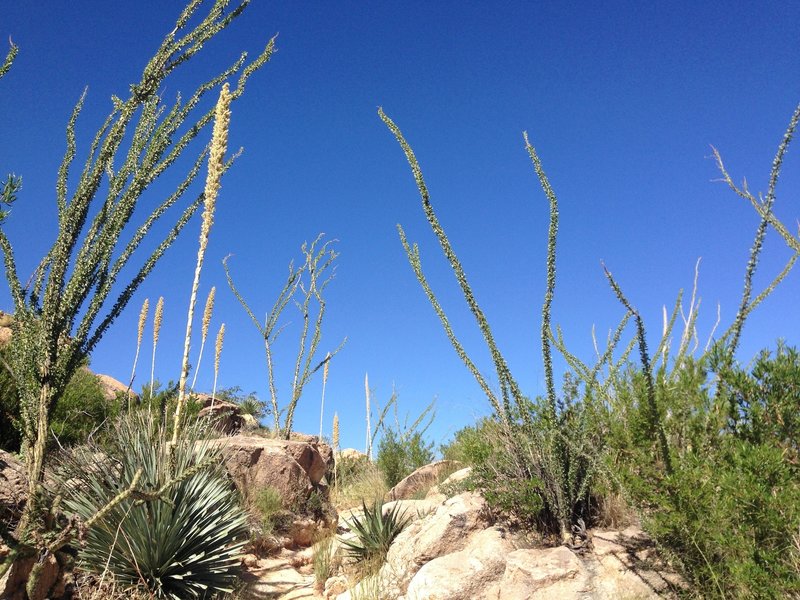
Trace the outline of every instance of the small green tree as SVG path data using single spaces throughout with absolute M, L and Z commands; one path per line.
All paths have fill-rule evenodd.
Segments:
M 204 200 L 204 192 L 187 202 L 168 231 L 146 258 L 131 260 L 145 238 L 152 238 L 154 226 L 187 194 L 201 167 L 208 150 L 200 150 L 192 166 L 172 193 L 166 196 L 138 226 L 129 225 L 142 196 L 169 168 L 211 122 L 216 108 L 201 109 L 201 99 L 239 72 L 238 86 L 231 94 L 233 100 L 242 95 L 248 78 L 270 58 L 274 43 L 271 39 L 262 53 L 247 65 L 245 52 L 233 64 L 196 88 L 186 101 L 179 95 L 170 106 L 162 102 L 163 83 L 172 73 L 195 56 L 210 39 L 229 26 L 245 10 L 248 0 L 230 8 L 228 0 L 216 0 L 204 17 L 196 15 L 201 0 L 192 0 L 179 16 L 174 29 L 165 38 L 126 98 L 112 97 L 113 108 L 93 138 L 84 166 L 68 195 L 69 172 L 77 153 L 75 127 L 85 95 L 78 101 L 67 124 L 67 150 L 58 172 L 56 191 L 58 231 L 55 241 L 29 279 L 18 275 L 11 242 L 0 228 L 0 247 L 5 259 L 6 273 L 15 309 L 14 340 L 7 362 L 19 389 L 24 452 L 27 465 L 30 496 L 19 527 L 20 539 L 39 547 L 54 547 L 35 532 L 43 530 L 41 494 L 45 453 L 53 409 L 74 372 L 97 344 Z M 3 197 L 7 204 L 14 201 L 21 185 L 10 176 Z M 128 279 L 121 279 L 125 267 L 132 272 Z
M 257 329 L 263 340 L 265 350 L 271 411 L 274 421 L 274 432 L 288 439 L 291 433 L 295 410 L 305 386 L 319 369 L 324 367 L 346 342 L 346 338 L 333 352 L 329 352 L 323 360 L 313 364 L 322 336 L 322 328 L 326 307 L 324 291 L 333 278 L 334 262 L 338 255 L 331 246 L 332 240 L 320 244 L 322 233 L 310 244 L 304 243 L 301 248 L 303 263 L 297 268 L 290 262 L 286 282 L 263 324 L 259 320 L 234 284 L 227 263 L 229 256 L 222 260 L 229 286 Z M 279 325 L 279 321 L 288 304 L 293 301 L 300 312 L 302 319 L 289 402 L 284 408 L 279 407 L 277 386 L 275 382 L 274 345 L 286 326 Z M 285 411 L 285 416 L 282 426 L 279 417 Z
M 383 409 L 377 426 L 382 433 L 378 445 L 377 465 L 381 471 L 388 487 L 393 487 L 403 479 L 417 469 L 432 462 L 435 457 L 433 450 L 434 443 L 425 439 L 425 434 L 435 418 L 434 403 L 430 403 L 409 426 L 408 415 L 401 425 L 397 412 L 397 396 L 394 392 L 387 407 Z M 393 425 L 383 424 L 388 406 L 394 406 L 395 417 Z

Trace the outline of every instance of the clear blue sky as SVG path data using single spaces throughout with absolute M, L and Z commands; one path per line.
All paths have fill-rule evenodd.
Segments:
M 381 403 L 397 388 L 402 412 L 415 414 L 436 397 L 437 420 L 431 432 L 439 442 L 489 409 L 485 397 L 452 351 L 405 258 L 395 228 L 398 221 L 420 245 L 426 270 L 465 345 L 488 376 L 492 366 L 427 223 L 405 157 L 375 113 L 379 105 L 400 125 L 420 159 L 436 208 L 518 380 L 531 396 L 544 392 L 538 331 L 544 286 L 547 205 L 522 144 L 522 130 L 528 131 L 561 202 L 558 278 L 553 314 L 574 351 L 589 360 L 593 323 L 602 337 L 624 313 L 603 279 L 603 259 L 647 320 L 653 339 L 660 330 L 662 305 L 671 305 L 679 288 L 691 288 L 695 260 L 701 256 L 699 331 L 704 342 L 720 302 L 723 328 L 735 315 L 748 253 L 758 221 L 752 208 L 717 181 L 710 145 L 718 147 L 737 181 L 746 176 L 753 190 L 764 190 L 773 154 L 800 95 L 800 15 L 794 2 L 674 3 L 254 2 L 240 19 L 164 90 L 167 100 L 247 49 L 255 55 L 276 32 L 278 51 L 233 108 L 231 144 L 246 150 L 224 182 L 201 283 L 199 312 L 211 284 L 218 289 L 212 332 L 224 321 L 227 329 L 219 383 L 268 396 L 261 338 L 226 286 L 221 259 L 231 252 L 234 277 L 258 314 L 269 310 L 300 244 L 324 231 L 342 254 L 331 286 L 321 354 L 349 338 L 331 366 L 326 402 L 326 434 L 335 409 L 343 420 L 343 445 L 363 447 L 364 373 Z M 111 94 L 123 95 L 180 11 L 181 2 L 1 2 L 0 35 L 11 35 L 22 51 L 10 74 L 0 82 L 0 170 L 24 176 L 24 190 L 6 227 L 16 249 L 20 273 L 29 274 L 55 235 L 55 175 L 63 153 L 65 121 L 85 85 L 90 93 L 79 126 L 79 159 L 109 108 Z M 144 298 L 166 297 L 165 323 L 156 368 L 158 379 L 177 379 L 200 220 L 193 221 L 92 356 L 92 368 L 127 382 L 133 358 L 138 310 Z M 740 357 L 745 361 L 780 337 L 798 344 L 800 272 L 795 272 L 746 324 Z M 776 213 L 794 230 L 800 213 L 800 148 L 791 148 L 778 190 Z M 290 392 L 296 314 L 290 311 L 277 355 L 282 358 L 277 384 L 284 400 Z M 772 231 L 756 279 L 757 292 L 778 272 L 791 253 Z M 296 428 L 314 433 L 318 430 L 320 381 L 309 385 L 296 414 Z M 197 387 L 209 390 L 213 374 L 211 352 L 207 352 Z M 137 382 L 147 381 L 151 350 L 145 341 Z M 12 309 L 7 291 L 2 291 L 0 308 Z

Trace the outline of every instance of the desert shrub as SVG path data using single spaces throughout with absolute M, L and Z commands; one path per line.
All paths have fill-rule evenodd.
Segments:
M 240 386 L 233 386 L 228 388 L 224 388 L 216 392 L 215 397 L 217 400 L 229 402 L 239 405 L 241 413 L 253 416 L 257 421 L 270 415 L 270 408 L 267 402 L 260 400 L 255 392 L 245 394 Z
M 149 383 L 142 386 L 139 403 L 133 406 L 133 410 L 141 410 L 153 414 L 160 415 L 160 420 L 164 421 L 168 415 L 174 414 L 178 402 L 179 392 L 179 383 L 171 380 L 164 386 L 156 379 L 151 386 Z M 195 394 L 186 395 L 182 417 L 189 421 L 195 421 L 202 407 Z M 167 423 L 166 426 L 171 429 L 173 425 Z
M 96 447 L 78 447 L 61 463 L 59 476 L 66 512 L 75 514 L 85 521 L 95 516 L 101 507 L 110 507 L 85 534 L 79 557 L 84 568 L 95 573 L 110 571 L 119 585 L 141 585 L 155 598 L 206 598 L 210 594 L 229 591 L 236 580 L 239 565 L 238 556 L 246 539 L 245 516 L 239 505 L 236 493 L 227 481 L 218 448 L 206 440 L 203 422 L 187 423 L 176 446 L 171 444 L 168 428 L 154 415 L 145 411 L 134 411 L 114 424 L 114 435 L 101 453 Z M 110 504 L 120 491 L 131 486 L 140 472 L 137 493 Z
M 418 432 L 413 432 L 408 436 L 404 436 L 394 428 L 386 428 L 379 442 L 378 449 L 377 465 L 384 477 L 386 484 L 389 488 L 393 487 L 403 479 L 417 469 L 434 461 L 433 443 L 425 441 L 422 435 Z
M 398 413 L 397 396 L 394 392 L 390 401 L 381 413 L 378 427 L 382 433 L 378 448 L 377 464 L 382 473 L 389 488 L 393 487 L 403 479 L 415 470 L 432 462 L 435 457 L 433 450 L 434 444 L 424 438 L 425 434 L 435 418 L 433 401 L 411 422 L 408 414 L 401 423 Z M 390 406 L 394 408 L 394 425 L 387 425 L 384 419 L 387 410 Z
M 279 491 L 270 486 L 266 486 L 257 493 L 254 500 L 254 508 L 261 520 L 265 531 L 272 532 L 280 522 L 280 515 L 284 512 L 283 505 L 283 500 Z
M 335 545 L 334 547 L 335 535 L 329 534 L 323 537 L 316 542 L 313 547 L 313 556 L 312 561 L 316 587 L 319 589 L 323 588 L 325 583 L 334 573 L 336 567 L 334 557 Z
M 592 457 L 602 449 L 602 440 L 591 417 L 591 397 L 578 398 L 579 389 L 572 377 L 566 377 L 554 417 L 546 409 L 546 403 L 540 398 L 533 402 L 527 400 L 521 412 L 512 411 L 507 420 L 489 418 L 482 420 L 478 428 L 471 428 L 459 438 L 466 441 L 473 472 L 463 487 L 480 489 L 493 510 L 517 523 L 565 540 L 565 523 L 592 522 L 593 487 L 597 471 Z M 530 420 L 526 420 L 522 415 L 528 415 Z
M 62 396 L 56 403 L 51 418 L 51 428 L 53 433 L 62 445 L 69 446 L 85 442 L 91 433 L 99 430 L 104 423 L 117 417 L 121 410 L 122 404 L 118 399 L 107 400 L 96 376 L 87 370 L 81 368 L 73 375 Z
M 357 538 L 353 540 L 342 540 L 348 555 L 356 564 L 366 564 L 373 568 L 379 568 L 385 560 L 386 555 L 392 542 L 406 526 L 410 520 L 400 509 L 399 505 L 395 504 L 391 509 L 384 510 L 382 501 L 374 501 L 371 507 L 362 502 L 363 515 L 359 518 L 356 514 L 350 517 L 351 527 Z
M 618 409 L 609 415 L 609 460 L 622 488 L 641 509 L 646 529 L 668 550 L 678 557 L 685 577 L 708 597 L 735 597 L 768 598 L 787 597 L 798 593 L 796 536 L 800 528 L 800 465 L 797 460 L 800 429 L 796 416 L 800 407 L 800 359 L 796 350 L 779 344 L 776 353 L 761 352 L 750 371 L 729 364 L 719 351 L 697 361 L 689 360 L 672 378 L 663 373 L 655 379 L 661 418 L 671 450 L 672 473 L 655 457 L 652 439 L 645 434 L 642 374 L 630 371 L 615 384 Z
M 69 446 L 85 442 L 90 433 L 99 429 L 104 422 L 118 415 L 121 407 L 119 401 L 107 401 L 96 376 L 82 367 L 74 373 L 65 387 L 63 394 L 55 403 L 51 416 L 51 430 L 53 437 L 47 442 L 50 448 L 58 445 Z M 0 366 L 0 448 L 14 453 L 20 450 L 22 438 L 18 389 L 11 374 L 6 368 Z M 6 353 L 4 348 L 0 353 Z
M 491 446 L 489 442 L 493 421 L 489 418 L 481 418 L 475 426 L 467 426 L 455 432 L 451 441 L 441 445 L 440 451 L 444 459 L 456 461 L 469 465 L 474 465 L 483 462 L 491 451 Z

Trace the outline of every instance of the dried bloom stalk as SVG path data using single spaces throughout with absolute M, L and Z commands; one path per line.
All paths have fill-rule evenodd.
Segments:
M 208 333 L 214 305 L 216 286 L 212 286 L 207 298 L 204 311 L 202 325 L 202 330 L 201 345 L 197 363 L 191 387 L 191 390 L 194 391 L 202 359 L 204 348 Z
M 323 430 L 324 402 L 325 398 L 325 390 L 329 372 L 329 366 L 331 357 L 331 353 L 327 352 L 324 364 L 323 372 L 322 395 L 321 401 L 320 422 L 320 426 L 319 439 L 322 440 Z
M 186 382 L 188 377 L 189 359 L 193 317 L 200 277 L 215 209 L 216 201 L 221 185 L 221 179 L 225 169 L 225 155 L 227 147 L 230 118 L 230 106 L 232 98 L 228 83 L 222 87 L 215 111 L 213 132 L 209 154 L 208 171 L 204 194 L 204 202 L 197 260 L 188 312 L 178 399 L 175 411 L 172 444 L 176 445 L 180 432 L 180 421 L 183 408 L 186 402 Z
M 223 323 L 220 328 L 216 338 L 214 371 L 214 379 L 212 393 L 212 401 L 211 406 L 213 407 L 214 403 L 220 362 L 220 358 L 223 345 L 225 330 L 225 324 Z
M 365 386 L 366 402 L 366 453 L 369 459 L 372 460 L 372 439 L 370 417 L 371 417 L 370 402 L 370 393 L 368 379 L 368 373 L 365 373 L 365 378 L 364 382 Z
M 332 442 L 334 451 L 338 451 L 340 438 L 339 421 L 338 413 L 335 413 L 333 418 L 332 435 Z
M 138 324 L 137 339 L 137 345 L 130 380 L 127 391 L 128 410 L 130 410 L 132 397 L 131 392 L 136 371 L 146 320 L 149 309 L 149 298 L 146 298 L 143 303 L 140 312 Z
M 159 338 L 163 315 L 164 300 L 163 296 L 160 296 L 155 308 L 153 330 L 153 348 L 151 366 L 150 392 L 151 398 L 153 394 L 154 378 L 154 369 L 157 343 Z

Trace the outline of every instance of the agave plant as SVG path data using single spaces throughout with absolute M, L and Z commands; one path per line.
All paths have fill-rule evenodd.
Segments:
M 391 509 L 384 511 L 382 500 L 376 500 L 370 510 L 362 500 L 363 515 L 360 520 L 355 514 L 350 520 L 352 528 L 357 537 L 353 540 L 341 540 L 346 549 L 348 556 L 357 563 L 371 563 L 375 561 L 383 562 L 393 541 L 411 520 L 405 514 L 405 510 L 401 513 L 399 505 L 395 504 Z
M 59 478 L 63 485 L 64 505 L 68 514 L 77 514 L 83 521 L 93 516 L 122 490 L 128 487 L 140 468 L 143 472 L 136 489 L 144 490 L 116 504 L 86 533 L 80 556 L 85 569 L 96 572 L 111 571 L 119 583 L 142 586 L 156 598 L 185 599 L 210 597 L 220 592 L 230 592 L 235 581 L 240 551 L 247 538 L 245 515 L 238 503 L 235 491 L 226 480 L 218 449 L 207 441 L 203 422 L 187 423 L 176 446 L 170 451 L 170 429 L 148 411 L 134 411 L 116 424 L 113 438 L 103 452 L 91 447 L 78 448 L 61 462 Z

